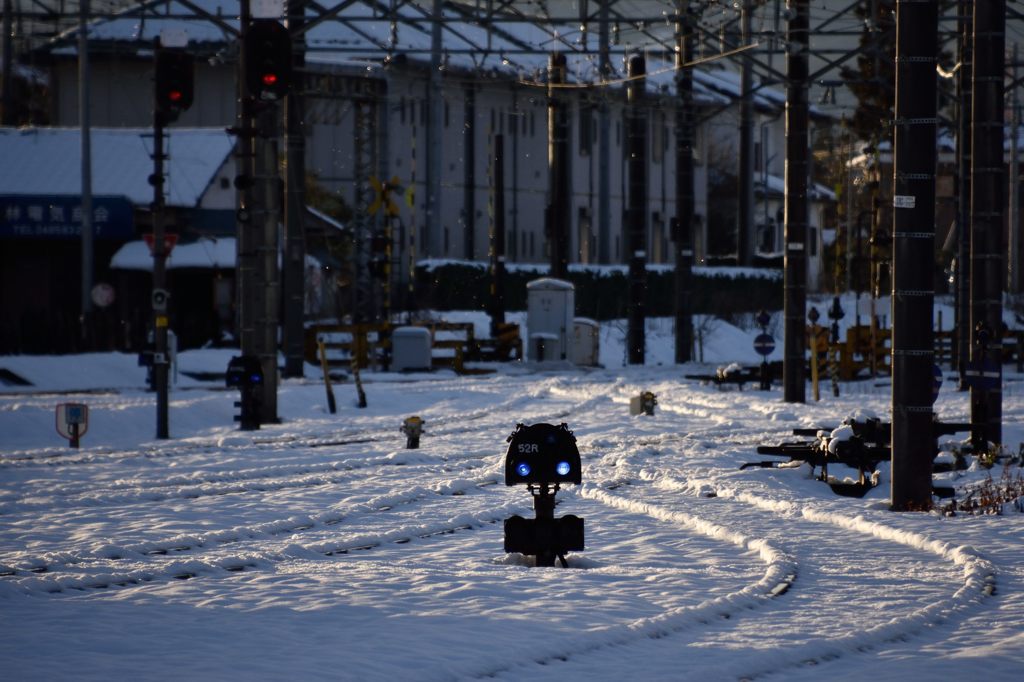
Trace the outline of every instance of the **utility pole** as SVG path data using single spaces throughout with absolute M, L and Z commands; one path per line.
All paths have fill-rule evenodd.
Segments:
M 287 0 L 288 29 L 292 37 L 292 65 L 294 85 L 285 98 L 285 178 L 286 186 L 284 220 L 284 248 L 283 269 L 282 344 L 285 358 L 283 376 L 288 378 L 303 377 L 304 371 L 305 258 L 306 253 L 304 236 L 305 198 L 304 70 L 305 66 L 305 34 L 302 29 L 305 23 L 305 0 Z
M 0 108 L 2 108 L 2 118 L 0 122 L 5 126 L 15 126 L 17 121 L 14 109 L 13 82 L 13 25 L 12 21 L 13 7 L 12 0 L 3 0 L 2 39 L 2 57 L 3 61 L 2 84 L 2 93 L 0 93 Z
M 957 222 L 958 238 L 955 274 L 956 328 L 955 336 L 956 352 L 956 365 L 959 378 L 958 387 L 959 391 L 968 391 L 968 386 L 965 373 L 969 359 L 972 334 L 970 329 L 971 215 L 971 171 L 972 165 L 971 144 L 973 54 L 972 49 L 973 35 L 972 0 L 960 0 L 958 10 L 959 59 L 960 67 L 957 76 L 958 127 L 957 136 Z
M 971 229 L 971 328 L 973 332 L 970 361 L 977 378 L 971 387 L 971 423 L 979 426 L 971 433 L 974 439 L 1000 444 L 1002 440 L 1002 374 L 1001 369 L 1002 323 L 1002 295 L 1005 272 L 1002 245 L 1002 233 L 1006 183 L 1003 160 L 1004 91 L 1003 86 L 1006 0 L 987 0 L 974 2 L 972 170 Z
M 468 83 L 464 86 L 463 154 L 463 233 L 464 241 L 463 248 L 464 258 L 471 261 L 475 259 L 476 197 L 476 84 Z
M 78 82 L 79 94 L 78 101 L 80 125 L 81 181 L 81 313 L 80 321 L 82 341 L 86 348 L 91 348 L 92 301 L 91 297 L 94 275 L 94 246 L 91 143 L 90 90 L 91 77 L 89 59 L 88 32 L 88 20 L 90 12 L 89 0 L 80 0 L 78 34 Z
M 695 41 L 694 17 L 686 0 L 677 0 L 676 7 L 678 19 L 676 26 L 676 92 L 678 100 L 675 123 L 676 155 L 676 215 L 674 220 L 673 239 L 675 243 L 675 279 L 674 283 L 675 341 L 675 363 L 690 362 L 693 331 L 691 306 L 693 251 L 692 225 L 694 210 L 694 174 L 693 153 L 695 112 L 694 107 L 692 67 L 686 66 L 693 61 Z
M 443 114 L 442 69 L 442 38 L 443 6 L 442 0 L 433 0 L 431 15 L 431 55 L 427 102 L 428 108 L 427 129 L 426 216 L 426 239 L 421 241 L 426 251 L 426 256 L 436 258 L 444 256 L 441 213 L 442 207 L 441 194 Z
M 237 333 L 243 356 L 255 356 L 255 327 L 258 316 L 254 295 L 257 287 L 256 270 L 257 241 L 253 225 L 254 191 L 252 142 L 253 130 L 247 74 L 247 61 L 254 58 L 244 48 L 251 19 L 250 0 L 240 0 L 239 41 L 239 57 L 236 72 L 236 83 L 237 91 L 235 132 L 237 136 L 235 151 L 236 175 L 235 184 L 237 191 L 236 266 Z
M 610 5 L 613 0 L 598 0 L 600 4 L 598 71 L 604 87 L 599 88 L 598 113 L 598 142 L 600 162 L 598 168 L 598 262 L 604 264 L 611 263 L 611 227 L 610 204 L 611 182 L 610 178 L 611 168 L 610 115 L 609 88 L 606 84 L 610 79 L 611 74 L 610 57 Z
M 241 44 L 239 67 L 239 124 L 233 130 L 239 137 L 238 166 L 242 172 L 235 180 L 240 191 L 240 206 L 237 214 L 238 226 L 237 276 L 239 309 L 239 332 L 242 354 L 258 361 L 263 380 L 255 387 L 259 397 L 254 406 L 260 424 L 278 422 L 277 411 L 278 366 L 277 362 L 279 313 L 281 294 L 279 263 L 280 177 L 277 161 L 278 112 L 277 103 L 284 99 L 291 87 L 292 57 L 291 37 L 277 19 L 264 17 L 255 19 L 251 16 L 249 0 L 242 0 L 240 7 Z
M 489 306 L 491 322 L 490 328 L 491 338 L 498 338 L 499 326 L 505 323 L 505 309 L 504 288 L 506 227 L 505 223 L 504 144 L 504 134 L 493 135 L 493 147 L 491 157 L 491 192 L 493 198 L 491 204 L 491 218 L 490 271 L 491 277 Z
M 168 334 L 169 318 L 168 312 L 169 298 L 166 279 L 166 258 L 164 216 L 165 197 L 164 152 L 164 129 L 170 118 L 168 111 L 160 95 L 159 83 L 154 90 L 153 128 L 154 132 L 153 151 L 154 170 L 151 182 L 154 190 L 151 209 L 153 240 L 152 253 L 153 259 L 152 294 L 154 349 L 152 360 L 153 387 L 157 401 L 157 420 L 156 437 L 160 440 L 169 438 Z M 154 41 L 157 67 L 164 56 L 159 38 Z
M 751 58 L 744 53 L 741 60 L 740 121 L 739 140 L 738 197 L 737 224 L 737 265 L 750 266 L 753 261 L 754 248 L 753 227 L 753 187 L 754 181 L 753 136 L 753 83 Z M 743 0 L 741 16 L 741 43 L 745 47 L 750 44 L 752 0 Z
M 154 134 L 153 155 L 154 169 L 150 179 L 153 189 L 153 200 L 151 206 L 153 271 L 151 300 L 154 342 L 151 369 L 157 405 L 157 439 L 169 439 L 168 411 L 169 403 L 169 314 L 170 296 L 167 285 L 166 262 L 174 243 L 165 232 L 165 163 L 168 157 L 165 153 L 165 128 L 193 103 L 194 77 L 193 57 L 187 50 L 188 40 L 183 31 L 167 30 L 154 40 L 153 128 Z
M 1010 194 L 1009 209 L 1008 250 L 1009 258 L 1007 282 L 1007 291 L 1012 294 L 1018 294 L 1020 289 L 1020 168 L 1018 159 L 1019 149 L 1020 110 L 1017 97 L 1018 53 L 1018 44 L 1013 45 L 1012 62 L 1012 71 L 1010 95 L 1011 100 L 1010 109 L 1011 114 L 1010 159 L 1009 169 L 1010 179 L 1009 190 Z
M 277 161 L 278 113 L 276 106 L 272 105 L 256 113 L 253 119 L 256 134 L 253 138 L 254 178 L 260 195 L 255 204 L 253 228 L 260 242 L 257 251 L 256 310 L 259 317 L 256 324 L 256 343 L 254 354 L 258 356 L 263 370 L 262 397 L 259 408 L 260 423 L 277 423 L 278 353 L 279 310 L 281 302 L 281 287 L 279 261 L 279 222 L 281 215 L 279 195 L 280 178 Z
M 809 136 L 808 131 L 809 110 L 807 93 L 809 34 L 809 17 L 808 0 L 792 0 L 787 32 L 787 80 L 786 123 L 784 301 L 784 401 L 792 403 L 804 403 L 806 394 L 805 377 L 805 324 L 807 265 L 806 251 L 808 211 L 807 197 Z
M 646 270 L 647 164 L 647 122 L 644 108 L 645 76 L 645 58 L 635 53 L 628 62 L 627 107 L 627 125 L 629 188 L 627 248 L 629 255 L 629 275 L 628 333 L 627 337 L 628 363 L 643 365 L 645 361 L 645 331 L 647 283 Z
M 896 82 L 894 137 L 892 317 L 892 454 L 891 505 L 895 511 L 922 511 L 931 508 L 934 441 L 931 437 L 933 416 L 932 372 L 934 363 L 933 318 L 934 298 L 935 177 L 936 161 L 936 59 L 938 24 L 938 0 L 927 2 L 899 0 L 897 7 Z
M 569 121 L 567 105 L 558 87 L 566 82 L 566 56 L 556 52 L 550 56 L 548 83 L 548 145 L 549 201 L 546 213 L 546 232 L 548 237 L 551 277 L 565 280 L 568 275 L 568 233 L 571 219 L 569 190 L 570 186 Z

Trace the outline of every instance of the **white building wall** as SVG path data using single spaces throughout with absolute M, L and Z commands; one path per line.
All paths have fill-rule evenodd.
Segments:
M 441 219 L 443 252 L 431 256 L 480 260 L 488 258 L 491 198 L 489 168 L 493 136 L 500 132 L 505 138 L 506 258 L 511 262 L 548 262 L 545 211 L 549 198 L 547 150 L 547 100 L 544 88 L 530 88 L 507 81 L 482 80 L 473 85 L 475 115 L 468 128 L 465 116 L 467 80 L 464 73 L 445 80 L 442 131 Z M 621 92 L 610 93 L 610 159 L 604 159 L 598 144 L 600 119 L 596 102 L 583 102 L 589 94 L 581 90 L 569 105 L 572 182 L 569 234 L 571 262 L 597 262 L 600 248 L 600 168 L 606 164 L 610 175 L 608 252 L 613 263 L 625 260 L 623 219 L 626 202 L 625 111 Z M 399 205 L 402 231 L 408 236 L 416 229 L 416 257 L 425 256 L 427 152 L 426 100 L 429 83 L 421 70 L 374 72 L 373 77 L 387 80 L 380 102 L 384 127 L 381 139 L 367 141 L 378 146 L 380 180 L 397 177 L 403 188 L 415 180 L 414 207 L 406 206 L 404 195 L 393 197 Z M 326 92 L 315 79 L 306 103 L 306 166 L 326 188 L 339 192 L 353 206 L 353 142 L 355 136 L 352 100 L 343 92 Z M 144 126 L 152 124 L 152 64 L 146 60 L 126 58 L 93 61 L 92 119 L 95 126 Z M 670 227 L 675 211 L 675 157 L 674 116 L 668 99 L 649 116 L 648 258 L 652 262 L 673 262 Z M 227 127 L 235 124 L 235 70 L 233 65 L 197 62 L 195 104 L 173 125 Z M 705 255 L 707 164 L 714 149 L 735 139 L 735 124 L 724 114 L 699 131 L 695 152 L 695 207 L 699 228 L 695 236 L 698 259 Z M 73 59 L 55 64 L 55 124 L 77 126 L 77 68 Z M 475 142 L 472 215 L 466 216 L 465 141 L 471 133 Z M 234 202 L 219 185 L 206 201 L 225 207 Z M 581 115 L 590 115 L 590 150 L 581 145 Z M 467 252 L 464 229 L 473 229 L 472 252 Z

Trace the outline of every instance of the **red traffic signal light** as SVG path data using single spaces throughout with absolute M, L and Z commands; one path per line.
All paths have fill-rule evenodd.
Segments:
M 192 55 L 177 49 L 161 49 L 156 52 L 155 75 L 155 103 L 158 111 L 175 115 L 188 109 L 193 104 L 194 76 L 194 64 Z
M 243 46 L 247 86 L 250 96 L 257 101 L 276 101 L 284 97 L 290 88 L 292 68 L 292 56 L 291 39 L 286 28 L 278 21 L 271 19 L 255 19 L 250 24 L 246 32 Z

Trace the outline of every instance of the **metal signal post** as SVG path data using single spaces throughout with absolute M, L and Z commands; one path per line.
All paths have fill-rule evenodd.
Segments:
M 231 131 L 239 136 L 238 155 L 240 173 L 234 181 L 241 194 L 238 215 L 238 326 L 243 358 L 258 358 L 262 372 L 257 409 L 259 423 L 277 422 L 277 342 L 281 286 L 278 259 L 278 224 L 281 211 L 278 189 L 280 178 L 277 162 L 278 105 L 290 91 L 292 76 L 292 47 L 288 30 L 276 19 L 251 17 L 249 1 L 241 2 L 241 52 L 239 68 L 239 124 Z
M 151 301 L 153 317 L 154 351 L 152 357 L 153 386 L 157 396 L 157 439 L 169 439 L 168 378 L 170 360 L 168 344 L 170 294 L 167 289 L 166 262 L 169 252 L 164 223 L 164 162 L 167 158 L 164 152 L 164 128 L 192 105 L 193 96 L 193 58 L 178 46 L 168 49 L 157 37 L 155 44 L 154 123 L 154 145 L 153 152 L 154 170 L 149 180 L 154 189 L 151 211 L 153 236 L 152 253 L 154 263 Z

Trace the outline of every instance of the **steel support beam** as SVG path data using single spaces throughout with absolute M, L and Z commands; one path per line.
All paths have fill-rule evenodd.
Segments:
M 645 361 L 645 337 L 647 278 L 646 226 L 648 182 L 647 143 L 647 113 L 644 107 L 645 77 L 645 58 L 640 55 L 632 55 L 628 62 L 627 113 L 628 170 L 629 174 L 627 247 L 629 259 L 629 293 L 627 347 L 628 363 L 643 365 Z
M 1001 352 L 1003 283 L 1005 279 L 1005 250 L 1003 240 L 1003 221 L 1006 183 L 1003 156 L 1005 36 L 1005 0 L 987 0 L 974 2 L 972 168 L 971 227 L 971 327 L 973 333 L 970 360 L 972 369 L 981 373 L 997 373 L 991 387 L 981 381 L 971 386 L 971 423 L 978 425 L 973 434 L 975 439 L 1001 444 L 1002 399 Z
M 695 135 L 695 118 L 692 69 L 686 65 L 694 60 L 696 38 L 693 26 L 695 18 L 688 10 L 689 2 L 678 0 L 676 5 L 680 20 L 676 25 L 677 52 L 676 65 L 676 87 L 678 102 L 675 110 L 676 174 L 675 180 L 676 212 L 672 232 L 675 256 L 674 304 L 675 324 L 675 363 L 690 362 L 693 334 L 691 296 L 692 292 L 693 238 L 693 226 L 695 199 L 693 146 Z
M 305 34 L 301 30 L 304 23 L 305 0 L 288 0 L 288 26 L 292 39 L 293 66 L 292 71 L 294 81 L 285 101 L 285 180 L 286 184 L 283 270 L 282 343 L 285 358 L 283 376 L 288 378 L 303 377 L 304 370 L 305 257 L 306 253 L 304 224 L 305 210 L 305 151 L 304 106 Z
M 549 59 L 548 90 L 548 151 L 549 201 L 545 215 L 549 251 L 550 273 L 552 277 L 565 280 L 568 275 L 569 249 L 569 235 L 571 220 L 569 129 L 568 107 L 559 86 L 566 84 L 566 59 L 564 54 L 554 52 Z
M 804 403 L 806 394 L 805 375 L 805 323 L 807 267 L 808 209 L 807 193 L 809 144 L 808 123 L 809 119 L 808 86 L 809 13 L 807 0 L 793 0 L 790 5 L 792 13 L 787 28 L 787 68 L 788 84 L 785 116 L 786 120 L 785 210 L 784 303 L 784 401 L 792 403 Z
M 934 346 L 933 342 L 936 137 L 936 69 L 938 2 L 899 1 L 897 5 L 896 83 L 894 134 L 892 319 L 892 440 L 891 507 L 898 511 L 922 511 L 931 508 L 932 462 L 935 457 L 932 421 Z

